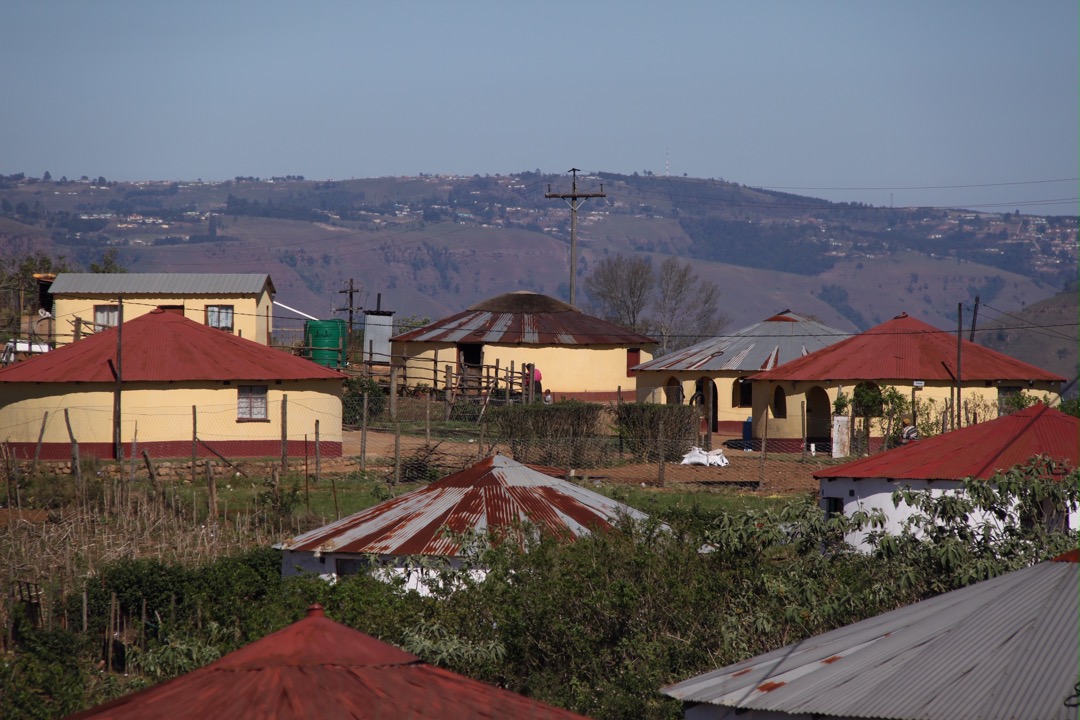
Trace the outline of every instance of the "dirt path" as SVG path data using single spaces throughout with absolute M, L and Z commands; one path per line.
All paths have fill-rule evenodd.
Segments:
M 675 463 L 665 463 L 664 485 L 675 486 L 684 485 L 702 487 L 737 487 L 773 494 L 791 494 L 815 491 L 819 485 L 811 473 L 827 466 L 824 458 L 808 458 L 804 463 L 799 456 L 772 454 L 762 464 L 760 453 L 725 450 L 729 463 L 726 467 L 686 466 Z M 577 474 L 615 483 L 656 486 L 659 480 L 659 468 L 655 462 L 579 471 Z M 368 464 L 385 465 L 394 457 L 394 434 L 369 430 L 367 440 Z M 437 451 L 456 464 L 464 465 L 478 458 L 476 442 L 440 441 Z M 361 452 L 361 432 L 345 431 L 343 439 L 343 454 L 346 459 L 358 457 Z M 401 435 L 401 455 L 405 458 L 426 446 L 424 437 Z M 327 464 L 326 471 L 334 472 L 333 461 Z

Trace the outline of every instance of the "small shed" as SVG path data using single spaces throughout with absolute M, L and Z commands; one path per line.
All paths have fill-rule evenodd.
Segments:
M 936 494 L 961 491 L 966 479 L 991 480 L 995 475 L 1026 463 L 1035 456 L 1047 456 L 1064 469 L 1080 468 L 1080 419 L 1043 404 L 989 421 L 921 440 L 861 459 L 817 471 L 813 476 L 819 481 L 821 506 L 824 512 L 851 515 L 859 511 L 880 510 L 887 517 L 886 532 L 899 532 L 912 509 L 906 503 L 894 504 L 891 496 L 896 489 L 930 490 Z M 861 549 L 869 550 L 864 531 L 848 536 L 848 542 Z M 1077 507 L 1068 512 L 1068 526 L 1074 530 L 1078 528 Z
M 327 618 L 321 605 L 312 605 L 303 619 L 185 675 L 70 716 L 70 720 L 143 720 L 147 718 L 168 718 L 172 720 L 207 720 L 211 718 L 295 720 L 310 718 L 364 720 L 478 720 L 482 718 L 520 718 L 532 720 L 584 720 L 582 716 L 431 665 L 413 655 Z
M 530 364 L 541 371 L 543 388 L 551 390 L 554 397 L 606 402 L 618 399 L 620 388 L 629 397 L 634 397 L 636 384 L 632 369 L 649 358 L 657 340 L 593 316 L 555 298 L 521 290 L 491 298 L 462 311 L 392 338 L 393 363 L 400 371 L 401 382 L 410 387 L 419 384 L 440 388 L 445 388 L 445 366 L 450 365 L 457 388 L 466 391 L 489 388 L 497 365 L 500 379 L 512 366 L 517 374 Z
M 1080 592 L 1080 553 L 1074 550 L 1051 561 L 1021 569 L 843 627 L 701 675 L 662 689 L 663 693 L 682 701 L 686 720 L 809 720 L 816 717 L 840 720 L 1015 720 L 1023 717 L 1044 720 L 1076 720 L 1078 702 L 1077 669 L 1080 662 Z
M 472 533 L 496 533 L 510 530 L 521 523 L 530 523 L 543 533 L 572 540 L 595 530 L 608 530 L 623 516 L 643 521 L 648 516 L 622 503 L 555 476 L 554 468 L 545 472 L 498 454 L 421 488 L 281 543 L 283 576 L 305 572 L 344 575 L 367 570 L 373 558 L 384 566 L 394 566 L 409 558 L 424 556 L 444 558 L 454 566 L 461 565 L 462 539 Z

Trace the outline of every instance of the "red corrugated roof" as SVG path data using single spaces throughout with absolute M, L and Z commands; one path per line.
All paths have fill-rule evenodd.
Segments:
M 513 345 L 609 345 L 638 347 L 655 345 L 657 340 L 589 315 L 572 306 L 550 297 L 529 292 L 521 291 L 495 297 L 477 304 L 464 311 L 394 337 L 395 342 L 471 343 Z
M 219 718 L 291 720 L 295 718 L 405 720 L 426 718 L 451 720 L 507 718 L 542 720 L 580 720 L 584 717 L 430 665 L 415 656 L 326 618 L 320 605 L 314 605 L 304 619 L 186 675 L 74 715 L 71 719 L 128 720 L 165 717 L 171 720 L 205 720 Z
M 835 380 L 874 381 L 898 379 L 952 381 L 956 371 L 957 345 L 955 333 L 946 332 L 904 314 L 857 335 L 783 364 L 775 369 L 753 376 L 753 380 L 775 380 L 808 381 Z M 963 339 L 961 367 L 963 381 L 1051 381 L 1064 382 L 1065 378 Z
M 530 522 L 550 535 L 572 538 L 597 529 L 607 529 L 622 515 L 644 520 L 645 515 L 619 502 L 500 455 L 496 455 L 417 490 L 303 534 L 281 544 L 282 549 L 298 552 L 454 556 L 459 552 L 462 533 L 508 530 L 517 523 Z
M 936 480 L 989 479 L 997 473 L 1025 463 L 1036 455 L 1046 455 L 1073 468 L 1080 467 L 1080 420 L 1041 403 L 1013 414 L 925 439 L 862 459 L 815 472 L 815 478 L 871 478 Z
M 157 310 L 123 323 L 122 374 L 124 382 L 258 380 L 296 380 L 345 378 L 343 374 L 304 359 L 187 319 L 178 314 Z M 109 362 L 116 363 L 118 329 L 114 328 L 0 370 L 0 382 L 64 383 L 69 382 L 115 382 Z

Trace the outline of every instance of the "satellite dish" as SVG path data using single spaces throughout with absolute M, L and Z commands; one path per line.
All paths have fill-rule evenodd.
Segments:
M 52 314 L 44 308 L 38 310 L 38 314 L 42 319 L 51 318 Z

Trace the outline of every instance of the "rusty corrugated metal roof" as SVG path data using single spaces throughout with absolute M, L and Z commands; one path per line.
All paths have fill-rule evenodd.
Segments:
M 268 274 L 263 273 L 58 273 L 50 288 L 52 295 L 95 295 L 113 297 L 120 295 L 139 295 L 143 296 L 204 295 L 222 296 L 235 295 L 258 295 L 268 286 L 271 295 L 276 291 Z
M 852 337 L 753 377 L 754 380 L 829 381 L 845 381 L 920 380 L 949 381 L 955 378 L 957 353 L 956 335 L 936 328 L 904 314 Z M 962 340 L 962 380 L 967 381 L 1065 381 L 1062 377 L 966 340 Z
M 466 310 L 393 337 L 393 342 L 469 343 L 511 345 L 607 345 L 635 347 L 647 347 L 657 344 L 655 339 L 626 329 L 605 320 L 588 315 L 574 307 L 550 297 L 523 291 L 499 296 L 477 304 Z
M 989 479 L 997 473 L 1025 463 L 1036 455 L 1045 455 L 1072 468 L 1080 467 L 1080 420 L 1040 403 L 1016 413 L 921 440 L 861 459 L 815 472 L 813 476 L 820 479 L 841 478 L 872 478 L 932 480 Z
M 640 372 L 677 372 L 681 371 L 710 372 L 724 371 L 755 372 L 766 370 L 848 338 L 851 334 L 802 317 L 786 310 L 761 322 L 742 329 L 733 334 L 709 339 L 639 365 L 634 369 Z
M 935 720 L 1016 720 L 1023 717 L 1044 720 L 1076 720 L 1077 667 L 1080 662 L 1080 568 L 1075 561 L 1041 563 L 870 618 L 665 688 L 661 691 L 690 705 L 701 704 L 733 708 L 749 717 L 842 717 Z
M 386 555 L 428 555 L 453 556 L 459 551 L 460 534 L 505 529 L 522 522 L 532 523 L 545 533 L 571 538 L 585 534 L 594 529 L 607 529 L 623 515 L 642 520 L 648 516 L 628 506 L 500 455 L 496 455 L 424 487 L 286 541 L 278 547 L 296 552 L 350 553 Z
M 155 310 L 124 323 L 122 338 L 122 374 L 124 382 L 336 379 L 345 375 L 307 360 L 187 319 L 178 314 Z M 0 370 L 0 382 L 66 383 L 71 382 L 115 382 L 110 363 L 116 363 L 118 329 L 114 328 Z
M 309 608 L 307 617 L 191 673 L 71 716 L 71 720 L 143 720 L 149 718 L 176 720 L 206 720 L 217 718 L 291 720 L 295 719 L 448 720 L 487 720 L 493 718 L 522 718 L 526 720 L 582 720 L 583 716 L 433 666 L 408 653 L 326 618 L 320 605 Z

